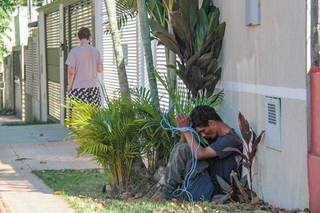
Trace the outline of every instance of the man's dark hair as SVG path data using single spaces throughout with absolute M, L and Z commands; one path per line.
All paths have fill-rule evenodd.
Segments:
M 78 36 L 80 40 L 83 39 L 87 39 L 88 41 L 91 35 L 90 30 L 86 27 L 81 27 L 78 32 Z
M 192 123 L 192 127 L 194 128 L 199 127 L 204 127 L 208 126 L 208 121 L 211 120 L 217 121 L 219 122 L 223 122 L 221 118 L 217 113 L 214 108 L 211 107 L 206 105 L 201 105 L 195 107 L 190 114 L 190 118 Z

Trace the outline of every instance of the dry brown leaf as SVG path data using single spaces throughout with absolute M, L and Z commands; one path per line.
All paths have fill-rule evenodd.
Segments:
M 256 196 L 252 198 L 251 203 L 253 205 L 259 204 L 260 202 L 260 198 Z

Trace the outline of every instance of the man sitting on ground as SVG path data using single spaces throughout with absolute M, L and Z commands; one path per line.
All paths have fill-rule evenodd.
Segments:
M 230 173 L 233 171 L 238 172 L 239 165 L 236 160 L 238 153 L 234 151 L 227 151 L 226 148 L 230 147 L 242 150 L 242 145 L 234 130 L 224 123 L 220 117 L 216 112 L 214 108 L 204 105 L 195 107 L 191 113 L 189 118 L 182 114 L 178 115 L 176 119 L 177 127 L 189 127 L 191 122 L 192 128 L 208 141 L 209 145 L 205 147 L 199 146 L 197 141 L 190 131 L 181 132 L 181 137 L 185 142 L 178 142 L 171 153 L 167 168 L 164 188 L 161 194 L 162 199 L 182 198 L 180 193 L 186 176 L 190 170 L 192 163 L 192 154 L 191 149 L 196 154 L 197 160 L 197 166 L 190 179 L 188 188 L 186 188 L 187 192 L 182 194 L 186 195 L 186 193 L 191 194 L 193 201 L 206 200 L 210 201 L 215 194 L 221 193 L 216 177 L 219 176 L 230 183 Z

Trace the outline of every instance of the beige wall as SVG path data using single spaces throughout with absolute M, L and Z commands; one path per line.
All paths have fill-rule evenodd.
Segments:
M 306 74 L 307 70 L 306 59 L 306 1 L 298 0 L 261 0 L 261 25 L 256 27 L 245 27 L 245 0 L 215 0 L 216 5 L 220 8 L 222 20 L 226 21 L 227 27 L 221 61 L 223 69 L 223 82 L 227 82 L 225 100 L 220 111 L 225 120 L 233 126 L 238 125 L 236 120 L 238 111 L 243 112 L 255 129 L 261 131 L 265 128 L 264 96 L 273 96 L 281 98 L 281 134 L 282 148 L 280 152 L 266 146 L 266 141 L 262 142 L 259 147 L 258 157 L 255 165 L 255 189 L 264 200 L 278 206 L 289 208 L 304 208 L 308 206 L 307 157 L 307 115 L 306 92 Z M 236 86 L 230 88 L 230 82 Z
M 261 0 L 261 25 L 257 27 L 245 27 L 245 0 L 239 0 L 235 1 L 229 0 L 219 0 L 215 2 L 221 11 L 222 18 L 227 24 L 223 56 L 224 79 L 230 81 L 239 81 L 249 83 L 257 83 L 275 86 L 298 88 L 305 88 L 305 26 L 306 24 L 305 1 L 297 0 Z
M 304 208 L 308 207 L 307 162 L 307 155 L 306 110 L 304 101 L 288 99 L 282 99 L 281 107 L 282 113 L 282 136 L 282 149 L 279 151 L 269 148 L 266 139 L 262 141 L 258 148 L 257 158 L 254 167 L 254 182 L 255 191 L 266 201 L 278 206 L 288 208 Z M 225 95 L 225 99 L 219 110 L 225 122 L 237 129 L 237 115 L 240 110 L 252 125 L 253 129 L 258 133 L 265 128 L 264 103 L 264 96 L 254 94 L 226 91 Z

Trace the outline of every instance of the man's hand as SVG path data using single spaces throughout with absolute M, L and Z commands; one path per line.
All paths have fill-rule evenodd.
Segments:
M 176 118 L 176 123 L 178 128 L 189 127 L 190 121 L 189 117 L 187 117 L 187 116 L 183 114 L 179 114 Z
M 70 85 L 68 85 L 67 88 L 67 92 L 70 92 L 72 90 L 72 86 Z
M 194 137 L 191 132 L 187 131 L 183 131 L 182 133 L 181 131 L 181 140 L 185 140 L 192 151 L 197 153 L 197 159 L 201 160 L 204 159 L 213 157 L 217 156 L 217 154 L 214 149 L 213 150 L 210 146 L 208 147 L 200 147 L 198 143 Z M 190 124 L 190 118 L 189 118 L 183 114 L 179 114 L 176 119 L 176 123 L 178 128 L 188 127 Z

